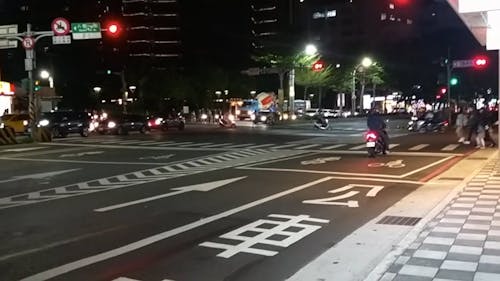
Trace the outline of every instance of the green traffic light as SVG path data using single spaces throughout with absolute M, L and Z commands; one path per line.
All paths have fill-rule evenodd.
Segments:
M 450 85 L 454 86 L 458 84 L 458 79 L 456 78 L 451 78 L 450 81 Z
M 111 75 L 112 71 L 108 69 L 107 72 L 106 70 L 107 75 Z

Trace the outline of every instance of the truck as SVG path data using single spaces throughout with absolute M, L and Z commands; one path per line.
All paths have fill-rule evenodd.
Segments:
M 253 99 L 244 100 L 239 110 L 238 118 L 241 120 L 248 119 L 252 120 L 255 123 L 268 121 L 274 121 L 277 109 L 276 102 L 276 95 L 272 92 L 263 92 L 259 94 Z

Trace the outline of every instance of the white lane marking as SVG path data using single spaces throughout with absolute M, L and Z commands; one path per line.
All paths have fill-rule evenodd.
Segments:
M 389 149 L 392 149 L 400 145 L 401 144 L 389 144 Z
M 418 151 L 423 149 L 429 146 L 429 144 L 421 144 L 419 145 L 414 146 L 408 149 L 411 151 Z
M 165 141 L 163 142 L 156 142 L 155 146 L 156 145 L 162 145 L 176 143 L 173 141 Z
M 234 144 L 232 143 L 222 143 L 220 144 L 216 144 L 212 145 L 202 146 L 202 148 L 212 148 L 224 146 Z
M 76 169 L 72 169 L 64 170 L 49 172 L 34 174 L 19 176 L 15 176 L 10 179 L 0 181 L 0 183 L 4 183 L 22 180 L 31 179 L 43 179 L 52 177 L 58 175 L 75 171 L 80 170 L 82 169 L 78 168 Z
M 246 144 L 241 144 L 229 146 L 226 148 L 240 148 L 249 146 L 254 145 L 256 144 L 254 143 L 248 143 Z
M 350 200 L 346 202 L 338 202 L 337 200 L 350 198 L 358 194 L 360 191 L 348 191 L 351 189 L 360 187 L 365 188 L 371 189 L 367 192 L 366 197 L 375 197 L 385 186 L 376 185 L 354 184 L 350 184 L 327 192 L 332 193 L 339 193 L 347 191 L 349 192 L 339 195 L 332 197 L 307 200 L 302 201 L 302 203 L 307 204 L 332 205 L 348 206 L 350 208 L 356 208 L 360 206 L 357 200 Z
M 198 146 L 209 145 L 213 143 L 209 142 L 203 142 L 201 143 L 196 143 L 181 145 L 178 147 L 185 147 Z
M 427 169 L 434 166 L 447 161 L 455 157 L 456 156 L 450 156 L 448 157 L 447 157 L 429 164 L 420 168 L 414 170 L 405 174 L 401 175 L 402 178 L 407 177 L 411 175 L 415 174 L 419 172 Z
M 165 144 L 158 145 L 162 147 L 165 146 L 173 146 L 173 145 L 177 146 L 182 145 L 193 144 L 193 142 L 183 142 L 175 143 L 177 142 L 174 142 Z
M 87 152 L 83 152 L 72 154 L 63 154 L 58 157 L 64 158 L 67 157 L 80 157 L 90 155 L 95 155 L 102 154 L 105 152 L 103 151 L 91 151 Z
M 320 144 L 311 144 L 310 145 L 300 146 L 302 147 L 297 147 L 294 149 L 308 149 L 322 145 Z
M 175 191 L 164 194 L 159 195 L 141 199 L 123 203 L 96 209 L 93 210 L 96 212 L 105 212 L 134 205 L 140 204 L 156 200 L 173 196 L 193 191 L 207 192 L 217 188 L 246 178 L 246 176 L 242 177 L 228 179 L 198 184 L 188 186 L 173 188 L 171 189 Z
M 153 140 L 151 141 L 142 141 L 142 142 L 137 145 L 139 145 L 143 146 L 143 145 L 158 144 L 158 142 Z
M 460 146 L 460 144 L 450 144 L 441 149 L 443 151 L 452 151 L 456 149 L 456 148 Z
M 160 233 L 120 247 L 115 249 L 104 252 L 91 256 L 50 269 L 22 279 L 21 281 L 34 281 L 45 280 L 56 277 L 75 270 L 131 252 L 185 232 L 213 222 L 263 204 L 268 202 L 322 183 L 330 180 L 332 177 L 324 177 L 324 178 L 298 186 L 292 188 L 246 204 L 229 210 L 209 217 L 202 218 L 194 222 Z
M 335 144 L 337 145 L 333 145 L 321 148 L 321 150 L 329 150 L 337 148 L 348 145 L 346 144 Z
M 117 165 L 166 165 L 170 163 L 147 162 L 123 162 L 103 161 L 94 161 L 74 160 L 52 159 L 47 159 L 39 158 L 41 159 L 33 158 L 27 158 L 15 157 L 17 158 L 11 157 L 0 157 L 1 160 L 20 161 L 39 162 L 43 162 L 66 163 L 89 164 Z
M 349 150 L 359 150 L 365 148 L 366 148 L 366 144 L 361 144 L 363 145 L 359 145 L 354 147 L 349 148 Z
M 35 150 L 44 149 L 48 147 L 29 147 L 27 148 L 21 148 L 7 149 L 1 150 L 4 152 L 22 152 Z
M 277 149 L 288 148 L 293 147 L 301 144 L 295 143 L 293 144 L 289 144 L 278 146 L 273 147 L 273 149 Z
M 172 154 L 168 154 L 166 155 L 152 156 L 142 157 L 138 158 L 141 160 L 150 159 L 154 160 L 163 159 L 168 159 L 176 155 Z

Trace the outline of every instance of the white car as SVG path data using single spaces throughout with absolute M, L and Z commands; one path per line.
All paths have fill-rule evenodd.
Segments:
M 323 109 L 322 111 L 321 109 L 321 114 L 326 118 L 335 118 L 339 116 L 339 112 L 336 111 L 332 109 Z
M 305 111 L 305 115 L 309 117 L 313 117 L 317 115 L 319 110 L 317 109 L 308 109 Z

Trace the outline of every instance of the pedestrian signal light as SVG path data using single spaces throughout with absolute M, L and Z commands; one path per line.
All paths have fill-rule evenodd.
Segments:
M 458 84 L 458 79 L 454 77 L 450 79 L 450 85 L 454 86 Z

